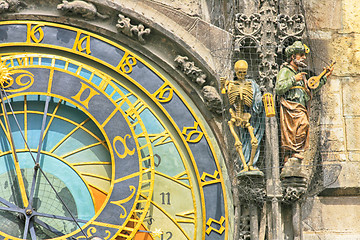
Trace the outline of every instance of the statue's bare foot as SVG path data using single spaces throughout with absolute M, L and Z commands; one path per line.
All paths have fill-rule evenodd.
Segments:
M 240 171 L 240 173 L 249 171 L 249 167 L 248 166 L 244 166 L 244 169 Z
M 255 167 L 250 165 L 249 167 L 248 165 L 249 170 L 252 171 L 261 171 L 259 169 Z

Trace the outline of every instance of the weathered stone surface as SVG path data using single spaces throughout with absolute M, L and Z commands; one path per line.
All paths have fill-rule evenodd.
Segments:
M 358 104 L 355 104 L 360 102 L 360 93 L 359 95 L 360 89 L 359 78 L 349 78 L 349 80 L 347 81 L 343 81 L 342 87 L 343 91 L 343 101 L 344 115 L 347 116 L 359 115 L 360 110 Z
M 346 128 L 346 132 L 348 133 L 346 136 L 347 146 L 347 150 L 350 151 L 356 151 L 360 150 L 360 137 L 359 139 L 360 133 L 360 117 L 356 117 L 358 118 L 351 118 L 345 119 Z
M 163 5 L 167 5 L 168 9 L 170 7 L 176 9 L 180 9 L 184 12 L 190 15 L 195 15 L 200 16 L 201 14 L 201 1 L 199 0 L 160 0 L 162 1 L 156 0 L 158 1 L 153 1 L 156 2 L 160 3 Z
M 348 161 L 344 162 L 333 162 L 329 164 L 336 164 L 340 166 L 341 168 L 340 175 L 339 173 L 338 177 L 329 175 L 328 178 L 335 178 L 336 181 L 328 181 L 330 180 L 324 178 L 324 182 L 329 183 L 334 182 L 334 183 L 328 186 L 328 184 L 325 184 L 325 187 L 330 188 L 359 188 L 360 184 L 360 162 L 351 162 Z M 323 164 L 327 164 L 329 163 L 325 163 Z
M 320 145 L 320 151 L 323 152 L 338 152 L 345 151 L 345 137 L 344 128 L 341 126 L 327 125 L 323 125 L 322 127 Z
M 341 106 L 342 100 L 342 96 L 339 94 L 332 94 L 332 91 L 323 91 L 322 94 L 322 99 L 323 103 L 321 107 L 322 114 L 321 123 L 324 124 L 336 124 L 338 125 L 343 124 L 342 115 L 342 104 Z
M 313 0 L 308 1 L 304 1 L 306 14 L 307 18 L 308 27 L 311 29 L 327 29 L 336 30 L 341 29 L 342 25 L 342 0 L 323 1 Z M 347 1 L 353 1 L 349 0 Z
M 348 35 L 349 34 L 344 35 L 340 34 L 333 34 L 333 37 L 331 42 L 328 47 L 329 49 L 329 55 L 332 59 L 336 59 L 337 63 L 337 68 L 335 72 L 338 75 L 343 76 L 347 76 L 352 73 L 354 74 L 359 72 L 358 66 L 353 65 L 354 61 L 357 61 L 355 56 L 353 47 L 355 39 L 356 39 L 354 34 Z
M 304 239 L 311 240 L 320 239 L 333 240 L 346 239 L 351 240 L 359 239 L 360 233 L 360 225 L 358 224 L 360 217 L 360 205 L 358 204 L 360 200 L 360 196 L 342 196 L 338 197 L 320 197 L 313 199 L 309 199 L 305 206 L 310 208 L 308 210 L 311 214 L 304 216 Z M 313 233 L 315 229 L 317 233 Z
M 359 33 L 360 31 L 360 24 L 359 20 L 360 16 L 360 6 L 357 1 L 351 0 L 342 0 L 342 8 L 343 26 L 343 30 L 341 30 L 345 33 L 352 33 L 354 32 Z

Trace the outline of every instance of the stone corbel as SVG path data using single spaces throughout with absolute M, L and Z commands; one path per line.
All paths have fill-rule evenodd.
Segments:
M 64 1 L 62 3 L 57 5 L 57 10 L 61 11 L 64 15 L 79 16 L 83 17 L 85 19 L 90 20 L 94 20 L 95 18 L 106 19 L 110 17 L 107 15 L 100 14 L 94 4 L 83 1 L 77 0 L 70 2 L 66 0 L 62 0 Z
M 26 7 L 27 5 L 26 3 L 22 2 L 19 0 L 0 0 L 0 14 L 8 12 L 14 12 L 18 11 L 20 7 Z
M 145 28 L 143 24 L 133 25 L 129 22 L 131 22 L 131 19 L 121 14 L 117 15 L 119 16 L 118 23 L 116 24 L 116 28 L 117 28 L 119 32 L 121 32 L 126 35 L 130 37 L 135 37 L 141 44 L 145 44 L 146 43 L 144 38 L 142 37 L 149 34 L 150 34 L 151 30 L 150 28 Z

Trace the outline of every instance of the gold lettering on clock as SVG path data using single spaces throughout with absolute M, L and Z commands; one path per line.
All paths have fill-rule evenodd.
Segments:
M 91 53 L 90 46 L 90 37 L 89 35 L 83 36 L 85 37 L 80 38 L 81 36 L 81 32 L 78 32 L 73 46 L 73 50 L 76 51 L 82 52 L 86 50 L 86 54 L 90 55 L 89 54 Z M 82 46 L 85 44 L 85 47 Z
M 135 103 L 133 103 L 133 107 L 131 107 L 124 112 L 132 119 L 135 120 L 136 118 L 136 113 L 139 114 L 146 109 L 146 107 L 143 102 L 138 99 L 138 100 L 135 101 Z
M 21 66 L 27 66 L 29 63 L 29 58 L 27 57 L 22 57 L 20 58 L 16 58 L 16 60 L 20 67 Z
M 127 52 L 126 51 L 116 68 L 125 73 L 128 74 L 132 72 L 133 68 L 137 63 L 137 62 L 136 58 L 132 56 Z
M 154 147 L 160 145 L 168 143 L 172 141 L 172 139 L 170 138 L 170 134 L 166 131 L 163 132 L 158 134 L 149 134 L 150 140 L 153 144 L 153 142 L 159 140 L 154 146 Z M 170 139 L 168 139 L 169 137 Z
M 121 136 L 116 136 L 113 141 L 113 146 L 115 151 L 119 158 L 123 158 L 127 156 L 128 155 L 133 155 L 135 152 L 135 148 L 131 150 L 130 151 L 127 145 L 126 140 L 126 139 L 132 137 L 128 134 L 127 133 L 123 139 Z M 120 141 L 122 144 L 124 148 L 124 153 L 122 154 L 119 153 L 115 145 L 117 141 Z
M 32 40 L 35 43 L 39 43 L 43 40 L 44 36 L 44 33 L 42 28 L 43 24 L 38 24 L 33 27 L 32 26 L 29 22 L 27 25 L 27 43 L 31 43 Z
M 192 127 L 184 127 L 182 133 L 186 138 L 186 141 L 190 143 L 196 143 L 200 141 L 203 135 L 203 132 L 197 130 L 199 124 L 196 122 L 194 122 L 194 126 Z M 188 132 L 189 131 L 191 132 Z M 193 137 L 194 136 L 196 137 Z
M 217 183 L 220 182 L 220 178 L 218 178 L 219 174 L 220 173 L 216 170 L 215 170 L 213 175 L 212 175 L 208 173 L 204 172 L 201 177 L 201 185 L 204 186 L 211 184 Z M 209 178 L 212 180 L 207 180 L 207 178 Z
M 159 102 L 164 103 L 168 102 L 172 99 L 173 95 L 173 89 L 166 83 L 162 85 L 153 95 Z
M 81 82 L 81 88 L 78 93 L 74 96 L 72 98 L 84 105 L 88 110 L 89 107 L 89 102 L 95 95 L 99 95 L 99 93 L 90 87 L 85 84 Z M 81 99 L 81 98 L 83 94 L 86 89 L 90 89 L 88 90 L 90 91 L 86 99 L 82 100 Z
M 224 221 L 225 223 L 225 219 L 222 215 L 219 221 L 212 219 L 214 218 L 209 218 L 207 222 L 206 223 L 206 224 L 208 227 L 206 231 L 205 231 L 208 236 L 212 231 L 218 232 L 216 233 L 222 234 L 224 232 L 225 228 L 223 225 Z M 215 228 L 210 225 L 213 223 L 215 223 L 221 227 L 218 229 Z
M 7 92 L 18 92 L 23 91 L 27 89 L 33 85 L 34 81 L 34 75 L 30 72 L 26 70 L 20 69 L 16 70 L 11 70 L 10 73 L 11 75 L 18 74 L 20 74 L 16 77 L 15 82 L 13 76 L 11 76 L 3 82 L 3 88 L 6 89 Z M 12 90 L 6 88 L 8 88 L 13 87 L 11 86 L 15 83 L 14 82 L 21 88 L 10 89 Z

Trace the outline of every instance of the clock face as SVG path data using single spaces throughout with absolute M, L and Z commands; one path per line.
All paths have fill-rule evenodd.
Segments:
M 228 239 L 229 226 L 225 186 L 219 163 L 202 119 L 197 117 L 189 104 L 174 85 L 170 77 L 165 77 L 149 63 L 129 50 L 97 35 L 78 29 L 53 23 L 13 21 L 0 23 L 0 31 L 5 37 L 0 39 L 2 74 L 5 80 L 2 84 L 2 107 L 0 117 L 0 178 L 3 183 L 0 187 L 0 239 L 84 239 L 96 236 L 102 239 L 211 239 Z

